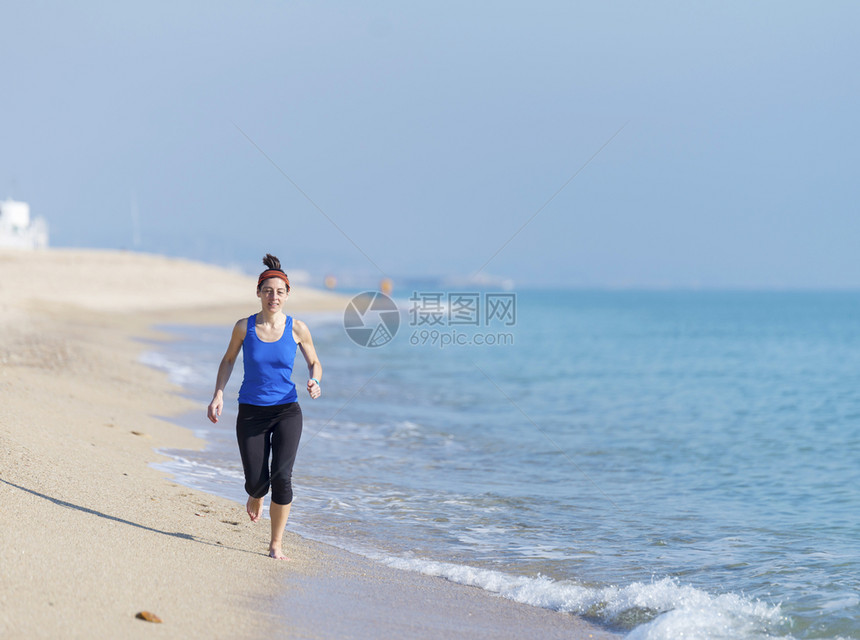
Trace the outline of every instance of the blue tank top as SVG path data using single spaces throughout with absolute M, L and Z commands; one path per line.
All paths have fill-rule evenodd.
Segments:
M 244 378 L 239 393 L 238 403 L 262 406 L 271 406 L 291 403 L 297 401 L 297 392 L 291 377 L 297 346 L 292 334 L 292 318 L 287 316 L 282 338 L 274 342 L 264 342 L 256 335 L 256 314 L 248 318 L 246 334 L 243 343 Z

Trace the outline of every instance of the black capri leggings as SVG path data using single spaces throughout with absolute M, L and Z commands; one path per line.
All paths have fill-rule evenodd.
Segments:
M 262 406 L 239 404 L 236 428 L 238 443 L 244 471 L 246 493 L 255 498 L 265 497 L 271 485 L 273 502 L 283 505 L 291 504 L 293 497 L 291 477 L 302 431 L 302 413 L 298 401 L 284 405 Z M 271 452 L 271 474 L 268 466 Z

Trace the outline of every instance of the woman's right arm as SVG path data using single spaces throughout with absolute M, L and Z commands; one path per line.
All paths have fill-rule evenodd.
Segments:
M 230 342 L 226 352 L 219 366 L 213 398 L 208 407 L 207 416 L 213 423 L 217 423 L 223 408 L 223 393 L 231 375 L 235 362 L 242 347 L 247 328 L 247 318 L 243 318 L 237 322 L 233 329 Z

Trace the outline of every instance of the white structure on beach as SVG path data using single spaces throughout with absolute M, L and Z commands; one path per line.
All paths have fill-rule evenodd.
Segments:
M 30 206 L 24 202 L 7 199 L 0 202 L 0 249 L 5 248 L 34 249 L 44 248 L 48 246 L 48 224 L 43 218 L 30 219 Z

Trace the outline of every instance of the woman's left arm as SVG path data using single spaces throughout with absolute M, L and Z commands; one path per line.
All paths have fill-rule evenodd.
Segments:
M 309 378 L 307 385 L 307 390 L 313 400 L 320 396 L 321 392 L 320 382 L 322 374 L 322 366 L 317 355 L 310 332 L 306 324 L 299 320 L 294 320 L 293 325 L 293 330 L 297 342 L 300 348 L 308 366 Z

